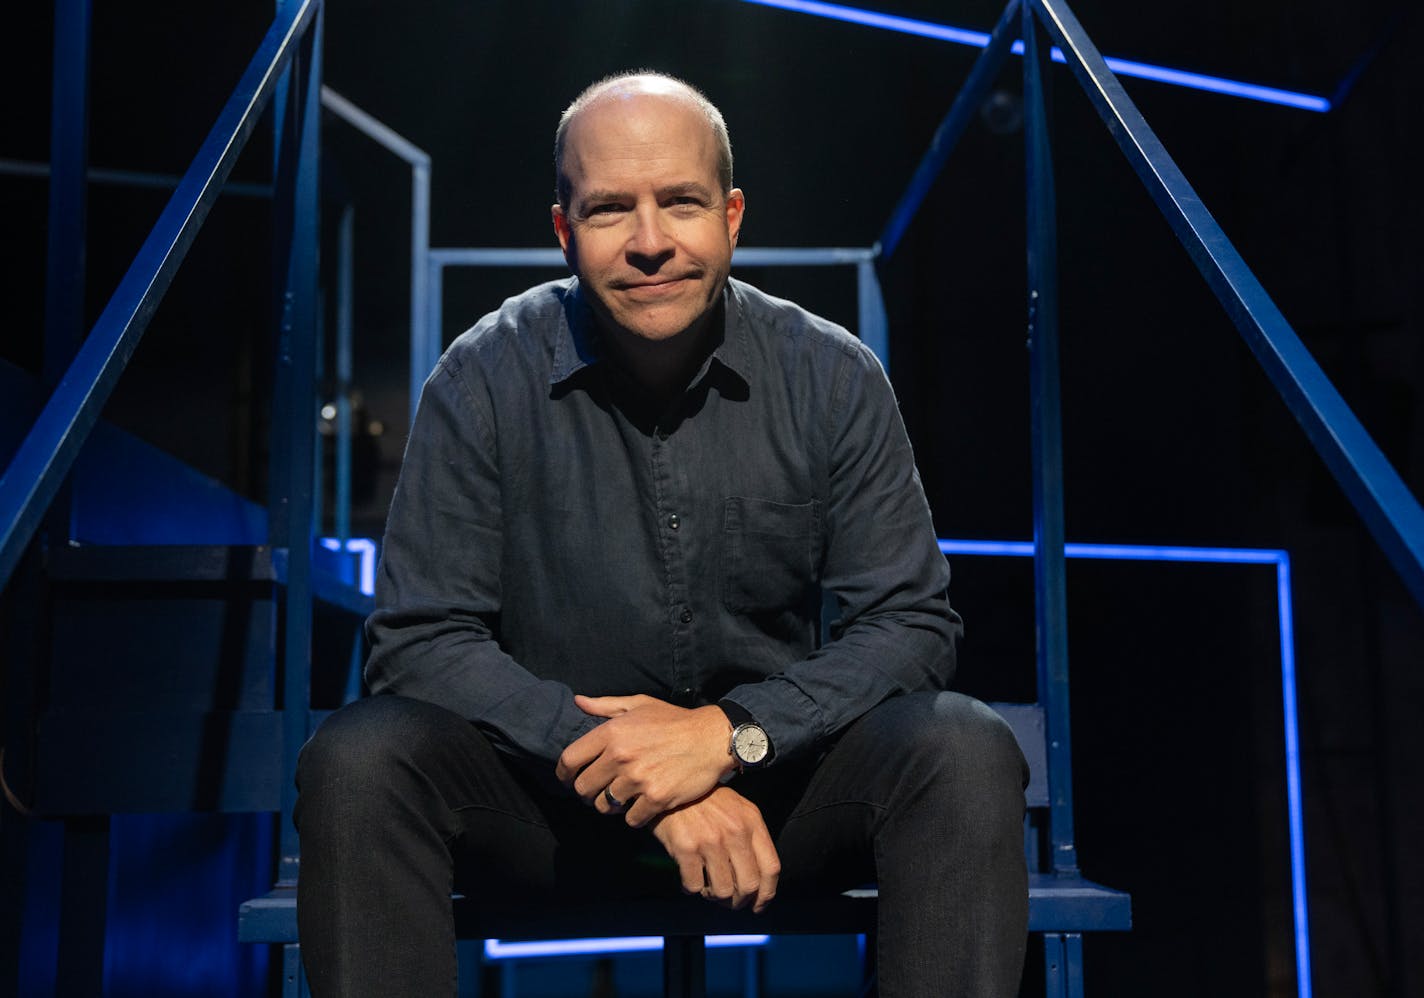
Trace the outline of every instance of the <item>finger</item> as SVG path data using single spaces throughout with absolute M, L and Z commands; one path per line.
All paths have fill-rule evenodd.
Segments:
M 768 832 L 764 826 L 753 835 L 752 848 L 755 853 L 760 881 L 753 906 L 753 911 L 759 913 L 767 907 L 776 895 L 781 867 L 779 856 Z
M 739 909 L 743 907 L 750 901 L 760 896 L 762 877 L 759 865 L 759 856 L 749 839 L 738 839 L 729 851 L 729 857 L 734 883 L 734 894 L 732 898 L 732 908 Z
M 725 906 L 732 906 L 736 896 L 736 882 L 731 863 L 727 853 L 720 851 L 711 856 L 705 856 L 703 864 L 705 872 L 709 898 Z
M 574 700 L 576 706 L 585 713 L 595 717 L 611 718 L 627 712 L 637 705 L 634 701 L 639 697 L 608 696 L 602 697 L 590 697 L 582 695 L 575 695 Z
M 571 787 L 586 804 L 595 805 L 603 790 L 611 785 L 619 775 L 616 767 L 600 756 L 585 767 L 577 776 Z
M 610 784 L 594 798 L 594 807 L 601 813 L 607 815 L 616 815 L 622 813 L 635 801 L 625 797 Z
M 565 785 L 571 785 L 581 771 L 602 753 L 606 736 L 600 728 L 596 728 L 568 745 L 560 755 L 556 763 L 555 776 Z

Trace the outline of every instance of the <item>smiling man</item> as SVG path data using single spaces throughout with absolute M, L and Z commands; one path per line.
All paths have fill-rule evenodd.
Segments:
M 1026 768 L 1008 727 L 983 705 L 948 691 L 961 622 L 946 600 L 947 573 L 892 392 L 874 356 L 845 330 L 728 276 L 745 208 L 722 115 L 697 90 L 664 75 L 635 72 L 592 85 L 565 111 L 556 135 L 554 228 L 574 276 L 513 297 L 453 343 L 426 384 L 388 523 L 370 635 L 369 697 L 334 714 L 301 754 L 297 819 L 303 848 L 298 907 L 303 955 L 314 994 L 453 994 L 455 969 L 449 893 L 462 887 L 491 905 L 588 893 L 611 899 L 682 891 L 761 912 L 781 893 L 827 893 L 876 879 L 880 887 L 879 987 L 882 996 L 1015 995 L 1025 942 L 1027 895 L 1020 834 Z M 823 592 L 838 611 L 823 641 Z

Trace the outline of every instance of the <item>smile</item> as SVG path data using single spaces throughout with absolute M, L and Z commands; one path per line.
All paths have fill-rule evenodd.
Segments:
M 635 299 L 644 300 L 653 300 L 678 294 L 690 283 L 691 278 L 673 278 L 667 280 L 635 284 L 624 284 L 619 289 L 622 294 Z

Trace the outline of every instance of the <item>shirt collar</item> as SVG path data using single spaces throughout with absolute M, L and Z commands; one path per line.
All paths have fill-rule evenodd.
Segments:
M 550 383 L 557 384 L 569 379 L 580 371 L 597 363 L 602 359 L 598 334 L 590 307 L 577 279 L 571 278 L 563 298 L 563 306 L 555 341 Z M 741 296 L 735 282 L 730 277 L 723 291 L 724 313 L 724 333 L 722 339 L 692 381 L 694 385 L 705 376 L 714 361 L 719 363 L 745 382 L 749 382 L 749 349 Z

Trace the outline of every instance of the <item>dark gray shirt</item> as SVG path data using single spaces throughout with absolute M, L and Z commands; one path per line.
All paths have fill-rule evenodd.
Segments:
M 571 695 L 647 694 L 689 707 L 727 697 L 768 730 L 779 762 L 816 749 L 877 703 L 906 691 L 943 688 L 952 676 L 959 619 L 946 600 L 948 573 L 891 389 L 875 356 L 845 330 L 733 279 L 716 318 L 721 339 L 686 391 L 664 406 L 655 403 L 600 354 L 598 339 L 576 279 L 544 284 L 510 300 L 452 343 L 425 385 L 389 517 L 369 634 L 373 646 L 366 676 L 373 692 L 394 692 L 443 705 L 476 723 L 504 751 L 550 761 L 598 721 L 577 710 Z M 824 645 L 820 641 L 821 589 L 834 595 L 838 616 Z

